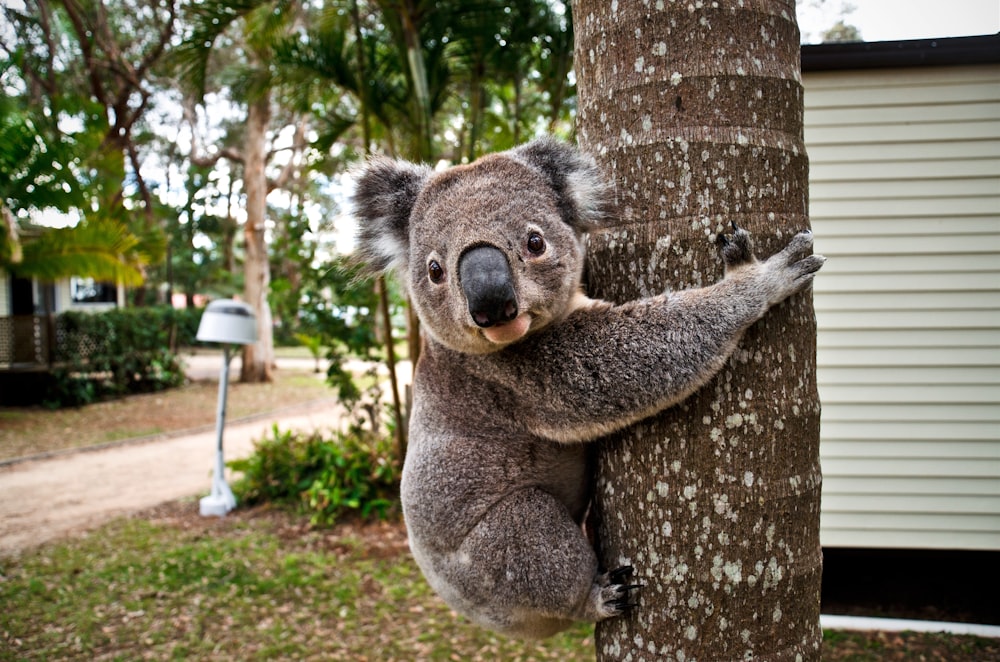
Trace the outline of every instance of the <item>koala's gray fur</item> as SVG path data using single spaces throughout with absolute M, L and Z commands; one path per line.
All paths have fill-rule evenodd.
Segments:
M 717 284 L 618 305 L 587 299 L 580 291 L 584 233 L 600 227 L 610 212 L 610 192 L 593 161 L 568 145 L 546 139 L 443 171 L 382 158 L 370 160 L 358 181 L 355 203 L 360 224 L 359 251 L 374 271 L 394 268 L 409 293 L 428 338 L 414 377 L 414 402 L 401 493 L 412 553 L 431 585 L 454 609 L 482 625 L 511 635 L 542 638 L 565 628 L 574 620 L 596 621 L 620 614 L 629 604 L 628 569 L 603 573 L 581 527 L 589 503 L 586 443 L 677 403 L 704 384 L 723 366 L 745 330 L 776 303 L 809 285 L 825 258 L 811 254 L 812 235 L 799 233 L 785 249 L 762 263 L 754 258 L 747 233 L 736 228 L 731 241 L 722 241 L 726 276 Z

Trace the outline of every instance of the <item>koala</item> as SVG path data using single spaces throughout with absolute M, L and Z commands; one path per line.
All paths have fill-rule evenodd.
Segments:
M 735 226 L 731 238 L 720 239 L 725 278 L 709 287 L 667 293 L 619 305 L 588 298 L 581 289 L 585 234 L 609 223 L 614 197 L 592 158 L 570 146 L 551 139 L 542 139 L 439 172 L 425 166 L 379 157 L 369 160 L 359 175 L 354 200 L 359 225 L 358 254 L 372 272 L 394 271 L 405 287 L 427 336 L 413 381 L 414 400 L 400 494 L 412 553 L 430 585 L 453 609 L 481 625 L 508 635 L 527 638 L 550 636 L 578 620 L 595 622 L 622 614 L 632 604 L 631 568 L 602 570 L 583 526 L 590 498 L 587 443 L 681 402 L 722 368 L 746 329 L 773 305 L 808 286 L 826 258 L 811 254 L 812 234 L 798 233 L 783 251 L 761 262 L 754 257 L 749 234 Z

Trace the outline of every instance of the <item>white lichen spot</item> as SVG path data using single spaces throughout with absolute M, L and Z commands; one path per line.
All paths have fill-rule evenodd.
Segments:
M 676 71 L 671 74 L 670 78 L 670 82 L 672 86 L 676 87 L 682 82 L 683 78 L 682 74 Z
M 686 485 L 683 490 L 683 495 L 686 500 L 690 500 L 693 499 L 697 492 L 697 489 L 695 485 Z
M 648 132 L 652 129 L 652 121 L 650 115 L 644 115 L 642 118 L 642 125 L 643 131 Z
M 698 634 L 697 628 L 693 625 L 689 625 L 685 631 L 685 635 L 687 639 L 693 641 L 697 638 Z
M 747 488 L 752 487 L 755 479 L 753 472 L 747 471 L 744 475 L 744 483 Z
M 653 49 L 653 53 L 658 56 L 664 56 L 667 51 L 667 47 L 665 41 L 661 41 L 654 45 Z
M 669 484 L 663 481 L 657 481 L 656 486 L 656 490 L 660 497 L 666 497 L 669 492 Z
M 645 68 L 645 62 L 643 56 L 639 56 L 634 63 L 634 68 L 637 73 L 642 73 Z
M 743 424 L 744 420 L 743 415 L 737 412 L 737 413 L 732 414 L 725 419 L 725 424 L 728 429 L 733 429 L 739 427 Z
M 780 606 L 776 606 L 773 612 L 772 617 L 774 622 L 777 623 L 781 621 L 782 615 L 782 611 Z
M 662 524 L 661 528 L 661 532 L 664 537 L 670 537 L 672 534 L 672 525 L 668 520 Z

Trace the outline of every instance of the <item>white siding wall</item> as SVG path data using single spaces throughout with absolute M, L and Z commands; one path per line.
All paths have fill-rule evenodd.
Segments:
M 823 407 L 821 455 L 825 472 L 821 540 L 825 546 L 1000 549 L 1000 65 L 805 73 L 805 137 L 811 161 L 811 213 L 817 250 L 830 258 L 814 287 L 818 324 L 818 376 Z
M 0 317 L 4 317 L 10 315 L 10 303 L 9 299 L 10 295 L 10 284 L 8 275 L 6 271 L 0 268 Z

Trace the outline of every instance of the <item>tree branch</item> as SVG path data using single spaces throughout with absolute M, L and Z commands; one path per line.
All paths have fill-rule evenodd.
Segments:
M 301 117 L 297 124 L 290 149 L 294 151 L 293 155 L 289 159 L 276 178 L 268 180 L 267 187 L 268 192 L 285 186 L 292 175 L 299 167 L 298 158 L 299 152 L 306 146 L 305 133 L 309 116 L 306 114 Z

